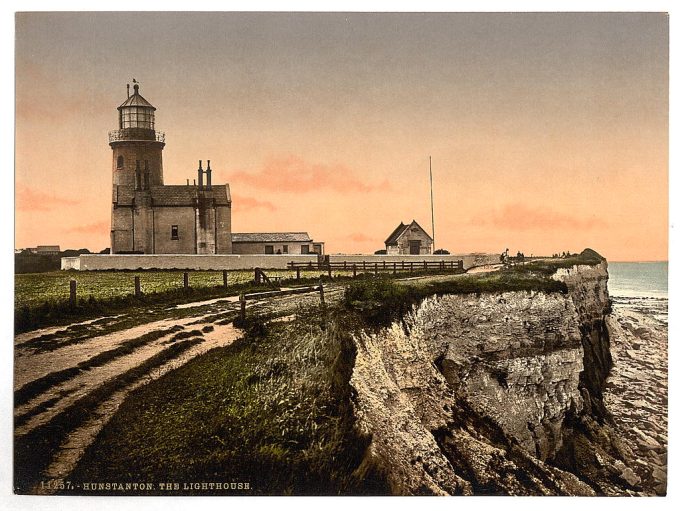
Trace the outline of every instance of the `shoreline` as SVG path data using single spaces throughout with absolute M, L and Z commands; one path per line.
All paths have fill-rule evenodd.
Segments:
M 604 391 L 604 402 L 614 421 L 614 428 L 626 445 L 630 470 L 624 476 L 628 482 L 640 488 L 642 495 L 666 495 L 667 485 L 668 399 L 668 350 L 667 299 L 659 298 L 650 300 L 666 303 L 661 307 L 649 307 L 650 299 L 614 297 L 612 312 L 607 319 L 610 338 L 613 366 Z M 665 321 L 657 316 L 665 316 Z

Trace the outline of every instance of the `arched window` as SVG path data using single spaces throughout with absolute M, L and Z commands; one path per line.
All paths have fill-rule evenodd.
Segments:
M 123 169 L 124 167 L 124 157 L 121 155 L 120 154 L 117 158 L 117 169 Z

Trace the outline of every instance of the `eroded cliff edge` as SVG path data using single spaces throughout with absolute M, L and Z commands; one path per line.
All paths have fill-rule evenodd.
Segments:
M 631 452 L 615 435 L 601 395 L 612 363 L 606 319 L 610 311 L 606 260 L 594 265 L 579 265 L 559 270 L 551 277 L 565 283 L 567 292 L 517 291 L 428 297 L 403 319 L 378 332 L 356 335 L 356 360 L 350 384 L 355 392 L 353 402 L 357 427 L 372 438 L 364 464 L 381 470 L 395 494 L 524 494 L 611 495 L 634 494 L 641 491 L 629 467 Z

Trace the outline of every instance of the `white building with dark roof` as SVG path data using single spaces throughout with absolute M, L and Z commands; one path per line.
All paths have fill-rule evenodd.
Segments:
M 433 238 L 414 220 L 409 224 L 405 224 L 401 222 L 385 241 L 386 251 L 388 255 L 394 254 L 399 255 L 426 255 L 432 253 L 432 248 Z
M 234 254 L 315 254 L 324 255 L 324 242 L 314 242 L 307 232 L 264 232 L 262 233 L 232 233 L 232 250 Z

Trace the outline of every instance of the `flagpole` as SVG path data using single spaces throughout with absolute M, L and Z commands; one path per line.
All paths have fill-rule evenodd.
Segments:
M 432 233 L 432 252 L 434 255 L 435 249 L 435 233 L 434 218 L 433 195 L 433 185 L 432 174 L 431 155 L 429 158 L 429 167 L 430 181 L 431 203 L 431 211 Z

